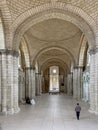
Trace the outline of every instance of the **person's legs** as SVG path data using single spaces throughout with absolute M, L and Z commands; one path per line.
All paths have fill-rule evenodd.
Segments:
M 77 116 L 78 121 L 79 120 L 80 112 L 76 112 Z

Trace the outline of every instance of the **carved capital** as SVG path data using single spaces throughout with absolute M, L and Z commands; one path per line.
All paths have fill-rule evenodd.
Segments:
M 0 54 L 2 55 L 3 54 L 7 55 L 11 55 L 15 57 L 18 57 L 19 56 L 19 52 L 18 52 L 14 50 L 2 49 L 0 49 Z
M 96 53 L 95 50 L 96 49 L 91 49 L 90 51 L 89 49 L 89 54 L 92 55 L 94 55 Z
M 89 52 L 90 55 L 96 55 L 94 54 L 98 53 L 98 47 L 92 49 L 90 49 Z
M 80 69 L 78 68 L 83 69 L 83 66 L 75 66 L 74 69 Z

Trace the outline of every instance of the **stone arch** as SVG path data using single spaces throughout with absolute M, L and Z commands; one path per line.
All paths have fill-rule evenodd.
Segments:
M 86 52 L 87 46 L 87 41 L 84 35 L 82 35 L 81 40 L 81 44 L 79 56 L 79 66 L 83 66 L 84 60 L 85 50 Z
M 46 68 L 51 65 L 48 65 L 49 62 L 54 61 L 55 62 L 55 61 L 59 63 L 62 63 L 62 64 L 60 64 L 63 69 L 66 72 L 65 66 L 66 67 L 68 72 L 70 71 L 70 68 L 67 66 L 67 64 L 62 60 L 58 58 L 53 58 L 51 59 L 51 58 L 45 60 L 44 63 L 40 67 L 39 71 L 43 70 L 43 68 Z M 47 65 L 48 65 L 48 66 Z
M 7 50 L 11 50 L 12 48 L 12 42 L 13 38 L 12 29 L 11 31 L 12 27 L 11 29 L 12 25 L 12 18 L 10 12 L 10 11 L 7 4 L 7 0 L 3 0 L 3 2 L 0 2 L 0 13 L 3 23 L 4 37 L 5 43 L 5 47 Z
M 28 10 L 18 17 L 16 21 L 13 23 L 12 28 L 14 33 L 13 44 L 13 49 L 16 50 L 18 49 L 19 45 L 19 41 L 20 39 L 23 35 L 30 27 L 39 22 L 41 22 L 48 19 L 56 18 L 68 21 L 74 24 L 79 28 L 81 29 L 84 34 L 85 34 L 89 44 L 90 48 L 96 47 L 95 46 L 95 38 L 94 36 L 96 24 L 95 24 L 94 20 L 81 9 L 77 7 L 73 6 L 72 5 L 58 2 L 59 3 L 52 4 L 52 3 L 39 6 L 35 8 L 30 8 L 32 9 Z
M 34 58 L 32 62 L 33 67 L 35 63 L 39 56 L 48 51 L 54 49 L 64 52 L 68 57 L 69 55 L 70 60 L 75 64 L 75 58 L 70 51 L 69 51 L 65 48 L 64 48 L 57 46 L 47 46 L 49 47 L 42 48 L 39 52 L 39 49 L 33 57 L 34 57 Z
M 4 36 L 3 25 L 1 17 L 0 18 L 0 49 L 5 49 L 5 43 Z
M 28 49 L 26 43 L 25 39 L 23 37 L 21 40 L 21 49 L 23 52 L 25 59 L 25 64 L 26 66 L 24 67 L 30 67 L 30 61 Z

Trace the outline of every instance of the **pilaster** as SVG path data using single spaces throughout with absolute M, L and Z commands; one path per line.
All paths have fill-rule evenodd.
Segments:
M 18 80 L 19 84 L 19 99 L 20 103 L 24 98 L 25 100 L 25 72 L 23 70 L 19 70 L 19 82 Z
M 16 109 L 16 104 L 17 102 L 17 107 L 19 110 L 18 103 L 18 89 L 17 91 L 18 87 L 18 73 L 14 70 L 18 70 L 18 66 L 15 66 L 14 68 L 14 58 L 16 58 L 18 59 L 18 54 L 19 53 L 12 50 L 8 50 L 4 49 L 6 50 L 0 50 L 0 61 L 1 59 L 0 66 L 0 72 L 1 88 L 1 112 L 7 114 L 11 114 L 15 113 Z M 17 60 L 15 59 L 15 65 L 19 64 L 18 63 L 18 60 Z
M 6 83 L 7 89 L 7 110 L 8 108 L 7 112 L 8 110 L 8 114 L 13 114 L 14 112 L 14 110 L 13 105 L 14 107 L 13 100 L 13 87 L 14 89 L 13 82 L 13 56 L 11 55 L 7 55 L 6 58 L 6 79 L 7 85 Z
M 31 69 L 31 80 L 32 84 L 31 91 L 31 98 L 35 98 L 35 69 Z
M 95 109 L 95 50 L 90 50 L 89 54 L 90 52 L 90 107 L 89 111 L 92 113 L 94 113 Z
M 6 80 L 6 54 L 1 54 L 1 112 L 5 114 L 7 114 L 7 93 Z
M 67 77 L 67 93 L 68 95 L 72 95 L 72 88 L 73 90 L 72 86 L 73 88 L 72 79 L 72 73 L 69 73 Z
M 96 47 L 95 49 L 91 50 L 90 51 L 90 107 L 89 111 L 94 113 L 97 114 L 98 114 L 98 48 Z
M 77 68 L 74 68 L 73 73 L 73 98 L 76 99 L 77 99 L 77 86 L 78 88 L 77 79 Z
M 18 100 L 19 102 L 18 95 L 18 91 L 19 93 L 18 88 L 18 57 L 15 57 L 14 55 L 13 60 L 13 92 L 14 106 L 14 112 L 17 113 L 20 111 L 19 105 Z
M 95 55 L 95 95 L 94 93 L 95 97 L 95 114 L 98 114 L 98 50 Z
M 35 97 L 35 70 L 31 67 L 26 67 L 25 75 L 26 79 L 26 97 L 29 97 L 31 99 Z
M 41 95 L 42 91 L 42 77 L 40 73 L 36 73 L 36 77 L 35 75 L 36 79 L 36 95 L 39 96 Z
M 77 99 L 78 100 L 82 98 L 82 76 L 83 68 L 80 66 L 76 66 L 75 68 L 74 66 L 73 75 L 73 98 Z

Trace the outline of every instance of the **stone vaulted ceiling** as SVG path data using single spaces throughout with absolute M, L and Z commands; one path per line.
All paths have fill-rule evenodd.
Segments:
M 51 18 L 51 19 L 41 22 L 37 23 L 31 27 L 27 30 L 26 31 L 23 36 L 27 44 L 28 49 L 30 57 L 31 64 L 35 63 L 37 61 L 40 67 L 42 65 L 48 63 L 48 62 L 53 64 L 54 60 L 54 64 L 59 62 L 63 66 L 67 69 L 71 67 L 72 64 L 77 65 L 78 63 L 79 54 L 81 43 L 81 37 L 83 33 L 80 29 L 73 24 L 67 21 L 55 18 Z M 25 23 L 25 20 L 27 20 L 32 16 L 33 12 L 29 12 L 32 11 L 29 9 L 36 9 L 37 12 L 37 7 L 42 8 L 42 6 L 51 9 L 51 5 L 57 5 L 53 7 L 57 7 L 63 4 L 68 5 L 70 9 L 70 4 L 72 7 L 76 7 L 85 12 L 86 15 L 82 18 L 86 17 L 88 21 L 90 17 L 94 21 L 90 23 L 96 22 L 96 18 L 98 14 L 98 0 L 0 0 L 0 10 L 2 14 L 2 18 L 6 29 L 8 29 L 8 32 L 10 32 L 10 26 L 12 25 L 14 30 L 14 24 L 17 28 L 21 26 L 16 22 L 21 21 L 20 23 L 21 25 Z M 31 15 L 22 21 L 20 18 L 25 17 L 28 13 Z M 10 44 L 10 40 L 9 39 L 12 38 L 12 34 L 6 33 L 9 34 L 8 39 L 9 44 Z M 77 23 L 77 21 L 75 22 L 81 26 L 78 27 L 85 25 L 85 23 L 81 24 Z M 77 12 L 81 14 L 83 13 L 79 12 Z M 89 18 L 85 16 L 87 16 L 88 14 Z M 77 14 L 75 17 L 77 18 Z
M 28 30 L 25 32 L 24 36 L 27 42 L 30 53 L 30 56 L 32 60 L 36 55 L 36 59 L 40 66 L 42 66 L 44 63 L 54 59 L 54 63 L 56 59 L 60 61 L 62 65 L 66 64 L 70 69 L 71 63 L 75 61 L 76 63 L 78 58 L 80 45 L 80 40 L 82 33 L 79 28 L 78 28 L 74 25 L 69 22 L 63 20 L 57 19 L 51 19 L 38 23 L 33 26 Z M 67 69 L 66 66 L 65 68 Z

